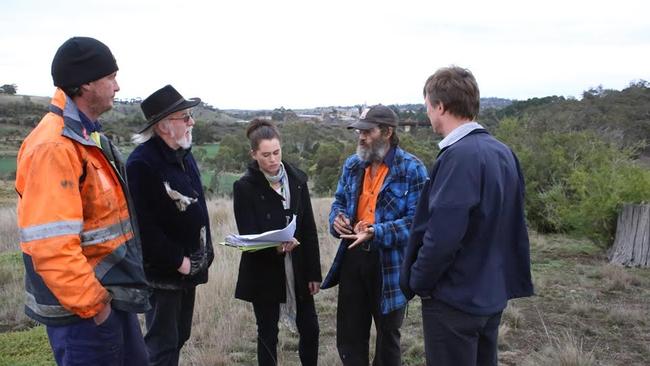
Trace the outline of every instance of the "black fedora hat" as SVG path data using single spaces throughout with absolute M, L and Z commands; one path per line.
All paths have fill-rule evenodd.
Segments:
M 141 108 L 147 121 L 145 126 L 137 133 L 141 133 L 174 112 L 194 107 L 201 102 L 200 98 L 193 98 L 186 100 L 172 85 L 167 85 L 158 90 L 142 101 Z

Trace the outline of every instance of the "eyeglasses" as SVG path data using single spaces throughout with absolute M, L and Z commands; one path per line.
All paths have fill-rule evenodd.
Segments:
M 356 129 L 354 130 L 357 135 L 370 135 L 374 133 L 374 131 L 378 129 L 379 128 L 370 128 L 372 129 L 364 130 Z
M 168 120 L 183 120 L 184 123 L 188 123 L 190 119 L 193 119 L 193 113 L 190 112 L 190 113 L 184 115 L 180 117 L 169 117 Z

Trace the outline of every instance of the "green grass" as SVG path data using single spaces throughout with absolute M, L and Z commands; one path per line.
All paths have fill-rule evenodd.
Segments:
M 206 194 L 231 195 L 232 191 L 233 183 L 242 176 L 241 174 L 233 173 L 223 173 L 218 176 L 218 183 L 217 187 L 216 192 L 209 191 L 209 187 L 211 187 L 214 176 L 214 171 L 203 171 L 201 177 L 203 186 L 208 188 Z
M 0 208 L 10 206 L 15 207 L 17 195 L 15 189 L 14 182 L 13 180 L 9 181 L 0 179 Z M 2 175 L 0 173 L 0 178 Z
M 0 180 L 11 175 L 13 180 L 13 175 L 16 170 L 16 155 L 17 151 L 10 151 L 8 154 L 0 155 Z M 229 173 L 224 173 L 219 176 L 219 183 L 217 191 L 222 195 L 229 195 L 232 190 L 232 184 L 241 175 Z M 214 143 L 210 144 L 200 145 L 193 146 L 194 155 L 203 155 L 207 158 L 214 158 L 219 150 L 219 143 Z M 11 203 L 15 195 L 12 187 L 6 192 L 0 190 L 0 203 L 10 202 Z M 125 161 L 135 148 L 134 144 L 125 144 L 118 147 Z M 210 187 L 211 180 L 213 176 L 214 171 L 202 171 L 202 182 L 205 187 Z
M 0 333 L 0 365 L 6 365 L 17 366 L 21 365 L 28 366 L 55 365 L 48 339 L 45 330 L 44 326 L 38 326 L 25 331 L 17 332 Z
M 16 171 L 16 156 L 0 156 L 0 175 L 12 173 Z
M 20 250 L 15 252 L 0 252 L 0 289 L 4 286 L 10 283 L 16 277 L 16 273 L 20 273 L 22 277 L 23 267 L 22 257 Z M 13 299 L 0 298 L 0 305 L 7 305 L 4 303 Z
M 232 191 L 232 187 L 234 182 L 242 176 L 239 174 L 224 173 L 226 174 L 222 174 L 219 178 L 219 182 L 221 189 L 222 192 L 226 191 L 230 192 Z
M 213 144 L 208 144 L 196 146 L 193 146 L 193 150 L 195 155 L 197 152 L 195 152 L 201 150 L 205 152 L 207 158 L 214 158 L 218 152 L 219 150 L 219 143 L 211 143 Z
M 0 180 L 4 176 L 8 176 L 16 171 L 16 156 L 17 150 L 12 151 L 8 151 L 7 154 L 3 153 L 5 155 L 0 155 Z M 219 143 L 214 143 L 212 144 L 207 144 L 193 147 L 194 155 L 205 154 L 205 158 L 214 158 L 219 150 Z M 119 145 L 119 149 L 125 159 L 125 161 L 135 148 L 135 146 L 131 144 Z M 204 185 L 209 184 L 211 174 L 203 173 L 203 181 Z M 224 182 L 229 184 L 231 186 L 235 179 L 231 181 L 227 180 L 230 178 L 225 178 Z M 228 174 L 224 175 L 228 177 Z
M 10 251 L 0 252 L 0 334 L 9 331 L 22 331 L 34 326 L 34 323 L 26 317 L 23 310 L 24 294 L 24 268 L 21 251 L 12 250 Z M 6 247 L 6 243 L 0 243 L 0 247 Z
M 17 265 L 22 266 L 22 255 L 20 251 L 15 251 L 13 252 L 6 252 L 0 253 L 0 267 L 11 266 Z
M 598 256 L 603 250 L 593 242 L 587 239 L 573 238 L 560 235 L 551 235 L 539 236 L 533 236 L 532 245 L 534 248 L 533 254 L 534 254 L 540 257 L 551 257 L 555 258 L 580 256 L 589 257 Z
M 205 153 L 208 158 L 212 158 L 215 157 L 219 149 L 219 143 L 212 143 L 214 144 L 196 145 L 192 145 L 192 150 L 194 155 Z M 126 144 L 122 144 L 118 147 L 120 151 L 126 160 L 128 156 L 132 153 L 136 146 L 130 143 Z

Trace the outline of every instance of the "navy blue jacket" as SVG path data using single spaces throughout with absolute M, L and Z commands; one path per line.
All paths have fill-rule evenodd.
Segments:
M 136 147 L 127 160 L 127 168 L 128 183 L 133 199 L 139 225 L 142 243 L 144 268 L 147 279 L 154 288 L 174 289 L 191 287 L 208 281 L 208 272 L 207 268 L 193 276 L 186 276 L 177 271 L 181 264 L 184 256 L 188 257 L 200 247 L 202 227 L 204 229 L 208 262 L 211 263 L 214 256 L 211 240 L 209 219 L 198 167 L 190 151 L 180 156 L 158 137 L 154 136 L 148 141 Z M 192 201 L 185 208 L 171 196 L 177 196 L 172 190 Z M 165 183 L 169 186 L 169 193 Z
M 400 280 L 403 291 L 412 297 L 414 293 L 422 297 L 431 296 L 469 314 L 488 315 L 497 313 L 506 307 L 508 299 L 533 295 L 530 267 L 529 242 L 524 211 L 524 179 L 516 156 L 509 148 L 482 129 L 477 129 L 441 151 L 432 169 L 429 180 L 423 191 L 416 210 Z

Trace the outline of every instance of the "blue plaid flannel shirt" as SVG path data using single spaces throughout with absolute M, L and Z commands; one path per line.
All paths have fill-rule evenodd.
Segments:
M 384 315 L 406 305 L 407 301 L 399 286 L 399 276 L 410 229 L 419 196 L 427 179 L 427 170 L 418 158 L 397 147 L 390 150 L 383 162 L 389 166 L 389 172 L 385 179 L 377 199 L 374 229 L 374 236 L 369 249 L 379 251 L 382 276 L 381 310 Z M 356 222 L 357 204 L 365 168 L 369 164 L 362 162 L 356 154 L 349 157 L 344 164 L 338 183 L 329 218 L 330 234 L 339 237 L 333 228 L 332 223 L 339 212 L 344 213 L 352 222 Z M 348 245 L 341 241 L 331 268 L 323 282 L 321 288 L 325 289 L 335 286 L 339 283 L 340 267 Z

